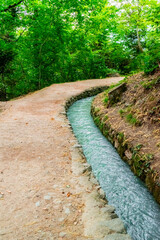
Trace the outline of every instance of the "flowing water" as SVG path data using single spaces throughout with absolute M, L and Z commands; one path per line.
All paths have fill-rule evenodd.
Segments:
M 110 205 L 115 206 L 117 215 L 123 220 L 128 233 L 132 238 L 134 240 L 160 240 L 160 208 L 144 185 L 131 171 L 126 163 L 122 161 L 119 155 L 111 144 L 101 133 L 94 123 L 90 113 L 91 104 L 93 97 L 77 101 L 70 107 L 67 114 L 75 134 L 80 144 L 82 145 L 83 151 L 89 164 L 91 164 L 94 173 L 105 193 Z

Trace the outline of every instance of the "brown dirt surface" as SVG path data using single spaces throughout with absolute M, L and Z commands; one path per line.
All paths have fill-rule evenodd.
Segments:
M 151 167 L 156 173 L 156 179 L 160 184 L 160 72 L 158 72 L 153 75 L 145 76 L 141 73 L 132 76 L 127 79 L 127 91 L 124 92 L 119 102 L 111 107 L 107 107 L 108 103 L 105 103 L 104 100 L 106 96 L 106 93 L 102 93 L 97 96 L 94 101 L 94 106 L 99 110 L 98 114 L 102 119 L 107 115 L 106 121 L 110 123 L 112 127 L 116 132 L 120 132 L 124 133 L 126 141 L 133 146 L 142 146 L 140 153 L 153 157 L 153 159 L 150 159 L 151 163 Z
M 56 84 L 36 92 L 9 102 L 1 102 L 0 107 L 1 111 L 0 116 L 0 214 L 0 240 L 50 240 L 67 239 L 71 240 L 75 239 L 79 240 L 88 239 L 83 232 L 83 227 L 82 215 L 84 204 L 81 191 L 85 192 L 72 170 L 71 148 L 75 143 L 74 137 L 67 123 L 66 117 L 62 113 L 64 110 L 65 101 L 72 96 L 76 95 L 91 87 L 108 85 L 112 83 L 116 83 L 123 78 L 115 78 L 80 81 L 73 83 Z M 85 190 L 87 195 L 88 189 Z

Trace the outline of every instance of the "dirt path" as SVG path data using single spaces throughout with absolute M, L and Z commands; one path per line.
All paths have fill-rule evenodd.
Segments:
M 94 86 L 100 86 L 118 82 L 122 78 L 110 78 L 101 80 L 90 80 L 72 83 L 58 84 L 54 85 L 13 101 L 1 104 L 5 108 L 0 115 L 0 212 L 0 239 L 6 240 L 20 240 L 22 239 L 29 240 L 71 239 L 88 239 L 84 235 L 82 216 L 84 203 L 81 195 L 85 188 L 80 184 L 79 179 L 72 170 L 72 163 L 71 150 L 73 145 L 75 145 L 75 139 L 68 126 L 65 116 L 60 113 L 64 111 L 64 106 L 66 99 L 85 90 Z M 88 189 L 85 189 L 87 194 Z

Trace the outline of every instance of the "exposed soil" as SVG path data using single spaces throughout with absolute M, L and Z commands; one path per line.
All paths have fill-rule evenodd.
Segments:
M 0 114 L 0 208 L 0 239 L 6 240 L 29 240 L 70 239 L 77 239 L 81 240 L 90 238 L 84 235 L 84 223 L 82 219 L 85 204 L 82 195 L 91 193 L 91 189 L 85 188 L 77 176 L 73 171 L 72 160 L 72 149 L 76 142 L 74 137 L 67 123 L 66 117 L 63 114 L 65 101 L 72 96 L 76 95 L 89 88 L 118 82 L 122 78 L 111 78 L 100 80 L 90 80 L 72 83 L 56 84 L 21 98 L 12 101 L 0 103 L 0 109 L 2 110 Z
M 102 93 L 98 95 L 95 99 L 93 104 L 99 115 L 103 121 L 109 123 L 114 130 L 118 133 L 124 133 L 125 138 L 126 142 L 131 144 L 131 146 L 135 147 L 137 146 L 139 153 L 144 154 L 148 157 L 150 167 L 154 172 L 155 176 L 155 180 L 159 186 L 160 182 L 160 71 L 155 74 L 147 77 L 140 73 L 128 78 L 127 81 L 127 90 L 123 93 L 120 101 L 110 107 L 107 106 L 110 104 L 103 102 L 106 97 L 106 93 Z

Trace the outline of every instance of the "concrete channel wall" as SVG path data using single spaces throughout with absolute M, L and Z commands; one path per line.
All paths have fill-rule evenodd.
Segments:
M 83 215 L 84 229 L 84 234 L 87 236 L 91 236 L 91 239 L 98 240 L 131 240 L 131 237 L 127 234 L 126 230 L 122 221 L 115 212 L 115 208 L 108 204 L 107 197 L 104 192 L 101 188 L 98 182 L 93 175 L 91 166 L 87 163 L 81 147 L 76 139 L 76 143 L 71 150 L 72 160 L 72 166 L 73 172 L 79 176 L 81 180 L 81 184 L 86 188 L 90 189 L 90 193 L 83 196 L 85 204 Z M 85 91 L 82 93 L 72 97 L 67 100 L 64 107 L 65 110 L 64 113 L 66 116 L 68 108 L 76 101 L 84 98 L 93 96 L 109 88 L 106 86 L 102 86 L 100 87 L 95 87 Z M 71 125 L 68 120 L 68 124 L 73 132 Z

